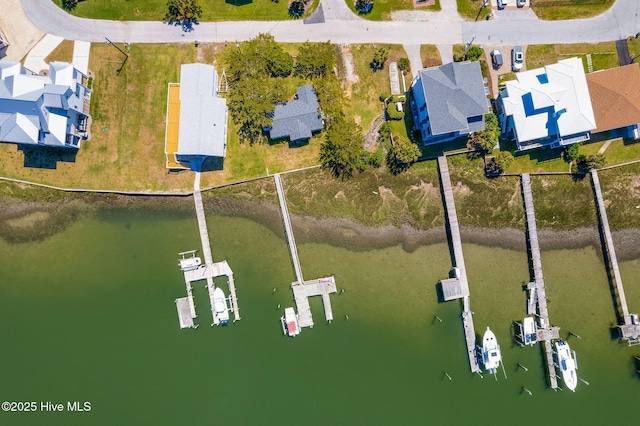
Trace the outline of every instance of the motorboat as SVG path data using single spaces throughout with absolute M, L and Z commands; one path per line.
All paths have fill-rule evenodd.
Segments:
M 281 319 L 282 326 L 284 334 L 293 337 L 300 334 L 301 330 L 299 324 L 297 315 L 292 307 L 288 307 L 290 308 L 285 308 L 285 312 Z
M 494 333 L 493 333 L 488 326 L 483 337 L 482 356 L 482 360 L 486 371 L 492 374 L 496 374 L 498 368 L 502 360 L 500 348 L 497 341 Z
M 523 323 L 523 341 L 525 345 L 534 345 L 537 341 L 537 332 L 534 317 L 525 317 Z
M 186 271 L 193 270 L 199 268 L 202 262 L 200 258 L 195 256 L 195 250 L 193 251 L 179 253 L 180 257 L 179 264 L 181 270 Z
M 574 392 L 577 385 L 577 365 L 575 357 L 575 352 L 571 351 L 569 344 L 565 341 L 560 340 L 555 343 L 558 366 L 562 374 L 562 378 L 567 388 Z
M 226 297 L 223 291 L 219 286 L 214 289 L 213 296 L 214 308 L 215 314 L 218 318 L 220 320 L 220 324 L 225 325 L 229 322 L 229 310 Z

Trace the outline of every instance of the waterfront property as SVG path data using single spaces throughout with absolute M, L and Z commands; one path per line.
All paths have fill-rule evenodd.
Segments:
M 616 254 L 612 236 L 610 229 L 604 200 L 602 194 L 597 170 L 593 169 L 591 172 L 591 176 L 600 223 L 600 228 L 604 245 L 603 250 L 606 256 L 609 269 L 610 269 L 610 278 L 613 282 L 616 293 L 622 321 L 618 328 L 621 338 L 627 341 L 630 346 L 640 344 L 640 324 L 638 314 L 630 313 L 628 307 L 620 273 Z
M 489 106 L 485 91 L 480 64 L 476 62 L 455 62 L 436 67 L 420 70 L 411 85 L 411 109 L 414 120 L 414 129 L 420 132 L 423 144 L 427 145 L 447 141 L 485 128 L 484 115 L 489 112 Z
M 528 314 L 535 314 L 538 320 L 537 335 L 537 341 L 543 342 L 543 348 L 546 355 L 546 362 L 550 387 L 555 390 L 558 387 L 554 361 L 552 340 L 559 338 L 559 328 L 550 326 L 548 308 L 542 268 L 536 221 L 529 174 L 523 174 L 521 180 L 522 191 L 526 217 L 527 236 L 527 240 L 529 252 L 530 268 L 533 276 L 533 281 L 528 283 L 526 287 L 529 293 L 528 310 Z M 531 310 L 532 305 L 537 307 L 537 312 Z
M 450 243 L 453 248 L 453 265 L 454 277 L 450 279 L 441 281 L 442 290 L 446 300 L 451 300 L 459 298 L 463 298 L 463 308 L 462 317 L 468 356 L 470 365 L 471 371 L 475 373 L 480 373 L 476 351 L 476 340 L 475 331 L 470 304 L 470 296 L 459 228 L 455 205 L 446 156 L 440 156 L 438 159 L 441 187 L 444 197 L 447 226 L 449 231 Z
M 306 142 L 311 138 L 313 134 L 322 130 L 324 123 L 319 110 L 319 105 L 317 95 L 312 85 L 305 85 L 298 88 L 294 99 L 290 101 L 282 103 L 276 105 L 274 110 L 271 114 L 273 119 L 272 125 L 268 129 L 270 139 L 274 140 L 277 139 L 288 138 L 292 144 L 301 144 Z
M 309 303 L 308 298 L 314 296 L 322 296 L 326 320 L 330 323 L 333 319 L 333 314 L 329 295 L 336 292 L 335 278 L 332 276 L 315 280 L 308 281 L 304 281 L 293 232 L 280 174 L 275 174 L 274 179 L 279 200 L 283 222 L 296 278 L 296 281 L 291 284 L 298 313 L 299 323 L 300 327 L 313 327 L 314 324 Z
M 518 73 L 515 80 L 507 82 L 499 97 L 499 117 L 503 133 L 510 137 L 516 142 L 518 151 L 547 146 L 555 148 L 590 139 L 590 133 L 597 127 L 590 99 L 589 90 L 582 63 L 579 58 L 569 58 L 545 67 Z
M 228 111 L 225 99 L 219 96 L 218 89 L 218 76 L 214 67 L 206 64 L 183 64 L 181 68 L 180 83 L 169 83 L 168 92 L 165 143 L 166 167 L 170 169 L 190 169 L 195 171 L 218 170 L 223 169 L 223 162 L 226 155 L 228 118 Z
M 2 60 L 0 64 L 0 141 L 22 145 L 79 149 L 82 140 L 88 139 L 90 91 L 87 87 L 87 76 L 70 64 L 63 62 L 50 62 L 47 76 L 36 75 L 22 66 L 18 61 Z

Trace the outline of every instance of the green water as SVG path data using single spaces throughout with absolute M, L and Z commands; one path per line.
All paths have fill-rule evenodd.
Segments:
M 616 321 L 603 265 L 593 248 L 542 253 L 552 321 L 565 337 L 570 330 L 583 337 L 568 340 L 578 353 L 579 375 L 590 382 L 590 387 L 580 382 L 576 393 L 547 390 L 540 347 L 521 348 L 511 344 L 511 321 L 523 318 L 526 300 L 520 284 L 529 280 L 526 253 L 469 245 L 464 246 L 477 331 L 490 325 L 501 342 L 508 380 L 470 374 L 457 302 L 437 303 L 435 283 L 446 275 L 451 265 L 446 244 L 422 247 L 410 254 L 397 247 L 361 252 L 319 244 L 299 245 L 304 277 L 313 278 L 334 274 L 344 294 L 331 297 L 336 321 L 325 325 L 320 299 L 311 301 L 316 326 L 293 339 L 283 337 L 276 307 L 293 305 L 288 285 L 294 279 L 285 240 L 265 227 L 244 219 L 214 216 L 208 218 L 215 260 L 227 259 L 234 271 L 243 320 L 227 327 L 212 328 L 208 299 L 204 285 L 194 287 L 200 326 L 197 330 L 180 330 L 173 300 L 186 294 L 176 254 L 200 246 L 196 219 L 132 216 L 126 212 L 101 218 L 83 217 L 63 232 L 42 242 L 10 246 L 0 241 L 0 329 L 3 337 L 0 352 L 0 401 L 91 401 L 90 413 L 0 413 L 0 424 L 14 425 L 215 424 L 254 425 L 324 424 L 355 425 L 400 424 L 604 424 L 636 424 L 635 404 L 640 386 L 631 355 L 640 355 L 640 349 L 623 346 L 611 338 L 607 328 Z M 640 260 L 620 265 L 631 311 L 640 311 Z M 527 372 L 517 368 L 517 362 L 529 367 Z M 532 396 L 522 393 L 523 386 L 532 391 Z

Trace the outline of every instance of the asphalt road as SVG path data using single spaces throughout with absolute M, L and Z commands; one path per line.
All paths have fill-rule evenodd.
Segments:
M 160 43 L 184 42 L 197 40 L 204 42 L 230 42 L 247 40 L 262 32 L 269 32 L 280 42 L 323 41 L 330 40 L 334 43 L 366 43 L 433 44 L 447 45 L 472 41 L 476 44 L 530 44 L 595 42 L 619 40 L 640 32 L 640 0 L 617 0 L 607 12 L 594 18 L 566 21 L 540 21 L 533 14 L 522 11 L 498 11 L 492 21 L 464 22 L 457 19 L 437 19 L 438 14 L 434 12 L 434 19 L 417 22 L 395 21 L 373 22 L 362 19 L 351 13 L 342 0 L 322 0 L 325 22 L 305 25 L 302 20 L 273 21 L 209 22 L 199 24 L 190 32 L 158 22 L 111 21 L 78 18 L 65 13 L 49 0 L 20 0 L 27 16 L 39 30 L 69 39 L 99 42 L 106 37 L 115 42 Z M 444 3 L 456 0 L 440 0 Z

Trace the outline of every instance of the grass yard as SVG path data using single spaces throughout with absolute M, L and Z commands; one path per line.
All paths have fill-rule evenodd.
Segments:
M 485 20 L 487 16 L 491 11 L 490 5 L 483 7 L 485 1 L 481 0 L 456 0 L 457 4 L 458 12 L 461 16 L 468 20 Z M 489 0 L 489 2 L 495 2 L 495 0 Z
M 72 40 L 63 40 L 60 45 L 49 54 L 44 60 L 47 63 L 54 61 L 60 61 L 67 62 L 71 63 L 73 59 L 73 55 L 74 43 Z
M 532 2 L 532 9 L 540 19 L 549 20 L 560 20 L 586 18 L 592 17 L 600 14 L 604 12 L 612 6 L 615 0 L 536 0 Z
M 526 55 L 527 69 L 532 69 L 555 63 L 560 60 L 572 57 L 581 57 L 585 72 L 589 71 L 588 69 L 586 55 L 591 54 L 593 70 L 594 71 L 618 67 L 618 60 L 615 42 L 602 42 L 604 43 L 592 44 L 587 43 L 556 45 L 529 45 L 526 50 Z
M 436 66 L 442 65 L 442 60 L 439 51 L 435 45 L 428 44 L 420 45 L 420 52 L 422 64 L 424 68 L 428 68 Z
M 407 55 L 402 45 L 378 45 L 351 45 L 351 51 L 355 66 L 355 70 L 360 82 L 353 84 L 351 100 L 346 109 L 347 115 L 352 116 L 362 127 L 365 133 L 376 117 L 383 113 L 383 103 L 378 99 L 382 93 L 390 94 L 390 83 L 388 67 L 389 63 Z M 389 50 L 389 56 L 382 70 L 373 70 L 370 65 L 376 50 L 386 46 Z M 409 70 L 404 76 L 407 87 L 411 84 L 412 78 L 411 72 Z M 400 84 L 402 91 L 402 80 Z
M 201 21 L 231 21 L 254 20 L 280 20 L 291 19 L 288 12 L 288 1 L 275 2 L 271 0 L 208 0 L 200 2 L 202 9 L 202 16 Z M 117 20 L 144 21 L 161 21 L 166 13 L 166 0 L 129 0 L 125 1 L 101 0 L 88 0 L 79 2 L 77 6 L 71 13 L 76 16 L 87 18 Z M 307 14 L 316 9 L 319 2 L 318 0 L 309 0 Z M 61 0 L 53 0 L 57 5 L 61 6 Z
M 355 0 L 344 0 L 353 12 L 363 18 L 374 21 L 378 21 L 391 20 L 391 13 L 396 11 L 407 10 L 430 11 L 441 11 L 440 0 L 436 0 L 434 5 L 422 7 L 414 7 L 413 0 L 375 0 L 374 5 L 370 13 L 361 14 L 355 10 Z
M 630 56 L 633 58 L 640 54 L 640 38 L 630 37 L 627 39 L 627 43 L 629 50 Z

